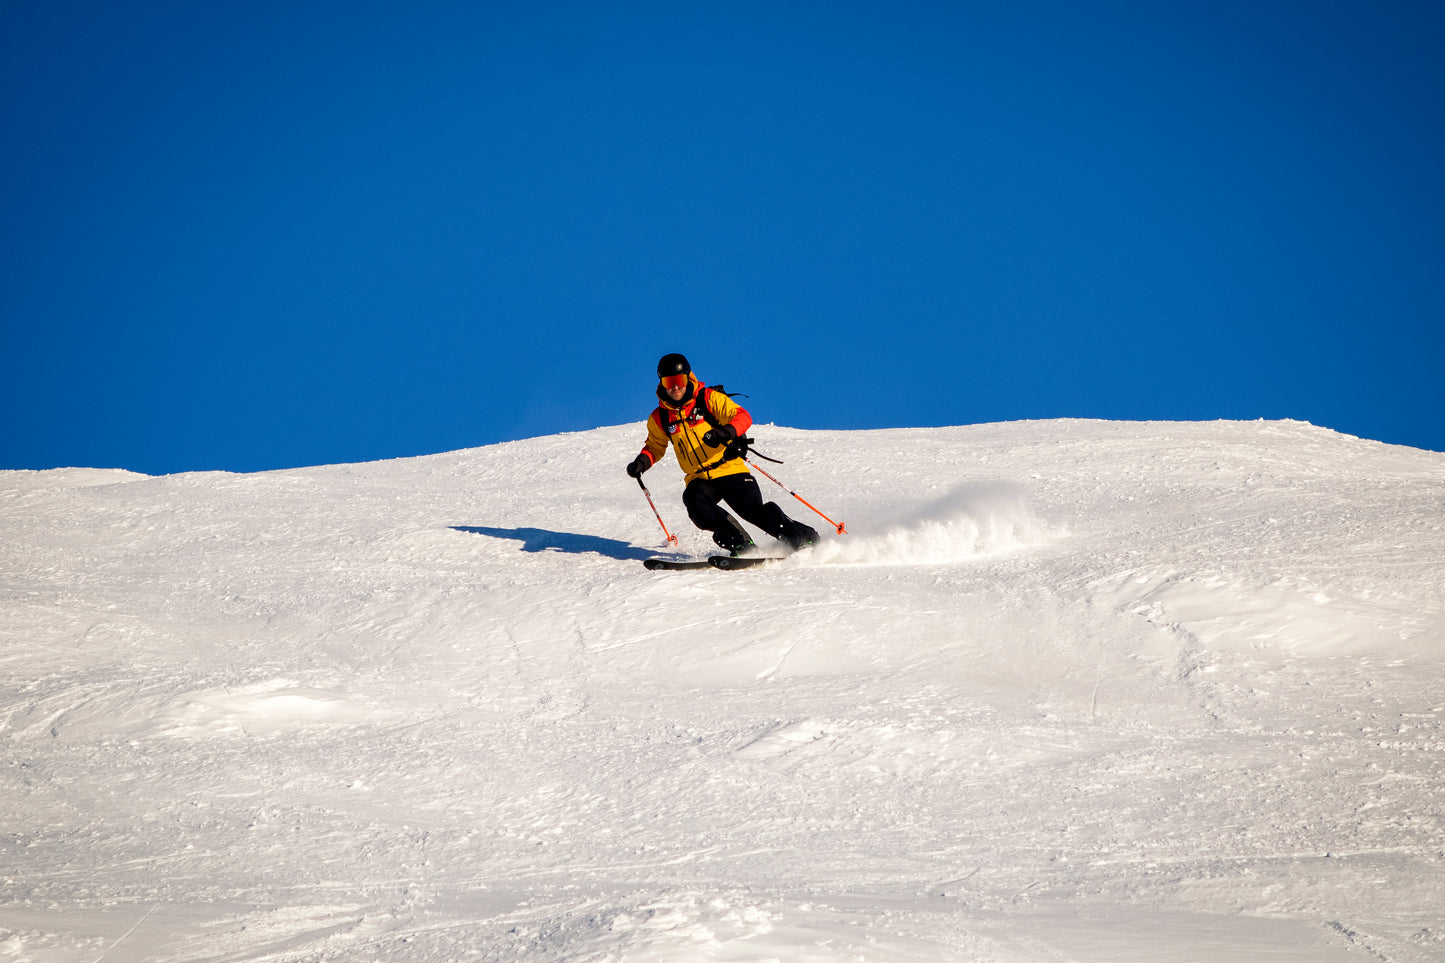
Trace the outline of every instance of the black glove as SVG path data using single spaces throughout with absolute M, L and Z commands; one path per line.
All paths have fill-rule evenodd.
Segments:
M 706 432 L 703 437 L 704 444 L 710 447 L 720 447 L 731 443 L 737 436 L 737 431 L 729 424 L 714 428 Z
M 638 478 L 653 465 L 650 459 L 646 454 L 639 454 L 626 468 L 627 473 L 630 477 Z

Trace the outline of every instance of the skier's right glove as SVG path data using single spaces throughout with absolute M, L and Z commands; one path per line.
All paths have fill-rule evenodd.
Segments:
M 646 454 L 639 454 L 627 467 L 626 471 L 629 476 L 635 478 L 640 478 L 641 475 L 652 466 L 652 462 Z

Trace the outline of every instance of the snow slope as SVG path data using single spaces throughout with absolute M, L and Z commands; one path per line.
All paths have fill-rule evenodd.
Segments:
M 849 528 L 821 547 L 760 571 L 650 574 L 637 562 L 658 550 L 662 532 L 624 466 L 642 440 L 639 424 L 421 458 L 244 475 L 213 473 L 152 477 L 98 470 L 0 473 L 0 959 L 24 961 L 400 961 L 1445 960 L 1445 455 L 1377 444 L 1300 423 L 1047 422 L 841 433 L 760 426 L 754 432 L 781 479 Z M 659 508 L 689 554 L 708 550 L 681 512 L 679 474 L 670 459 L 646 476 Z M 764 489 L 797 518 L 809 512 L 765 479 Z

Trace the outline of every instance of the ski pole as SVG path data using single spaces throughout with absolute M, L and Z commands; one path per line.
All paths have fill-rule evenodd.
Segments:
M 843 523 L 834 521 L 810 503 L 795 492 L 789 489 L 750 459 L 744 457 L 744 461 L 790 494 L 811 510 L 835 527 L 839 534 L 847 534 Z
M 645 496 L 665 534 L 667 543 L 676 546 L 678 541 L 677 537 L 669 532 L 658 511 L 648 489 L 639 476 L 637 480 Z

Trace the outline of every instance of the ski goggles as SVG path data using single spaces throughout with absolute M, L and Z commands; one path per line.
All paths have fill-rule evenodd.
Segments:
M 663 377 L 660 382 L 665 389 L 670 390 L 676 388 L 685 388 L 688 382 L 689 375 L 685 374 L 677 374 Z

